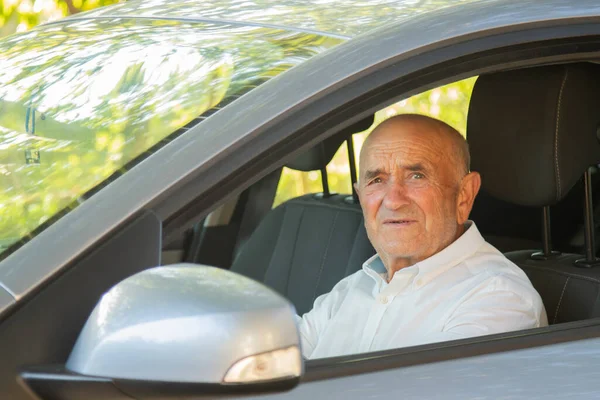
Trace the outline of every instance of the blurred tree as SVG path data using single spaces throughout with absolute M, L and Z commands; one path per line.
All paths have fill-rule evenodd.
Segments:
M 16 32 L 23 32 L 39 24 L 81 12 L 86 11 L 102 6 L 117 3 L 123 0 L 2 0 L 0 3 L 0 37 L 8 35 Z

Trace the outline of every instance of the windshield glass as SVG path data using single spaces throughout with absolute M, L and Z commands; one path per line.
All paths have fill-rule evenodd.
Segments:
M 111 18 L 107 19 L 65 22 L 7 38 L 0 42 L 0 209 L 3 215 L 0 224 L 0 257 L 4 256 L 83 201 L 108 178 L 124 172 L 131 164 L 152 153 L 190 126 L 239 96 L 280 73 L 324 50 L 340 43 L 340 39 L 268 28 L 206 23 Z

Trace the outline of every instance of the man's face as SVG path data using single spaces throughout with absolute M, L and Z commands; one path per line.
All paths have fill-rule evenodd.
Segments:
M 397 122 L 380 128 L 365 144 L 361 158 L 361 172 L 357 190 L 363 210 L 367 232 L 370 240 L 386 265 L 399 259 L 405 259 L 411 265 L 440 251 L 454 241 L 459 233 L 459 228 L 466 218 L 460 214 L 458 205 L 461 181 L 460 168 L 456 166 L 457 155 L 451 139 L 427 125 L 411 122 Z

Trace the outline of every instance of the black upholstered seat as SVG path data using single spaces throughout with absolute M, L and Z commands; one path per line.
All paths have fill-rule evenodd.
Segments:
M 310 310 L 316 297 L 330 291 L 337 282 L 361 268 L 363 262 L 375 253 L 367 238 L 360 205 L 354 202 L 351 195 L 335 195 L 309 194 L 286 202 L 269 212 L 241 248 L 230 269 L 266 284 L 285 296 L 295 305 L 297 313 L 301 315 Z M 288 165 L 291 168 L 305 171 L 321 170 L 327 165 L 346 138 L 353 133 L 367 129 L 374 122 L 372 117 L 353 125 L 313 148 Z
M 574 261 L 583 257 L 578 254 L 561 254 L 555 258 L 543 261 L 531 259 L 531 251 L 524 250 L 507 253 L 508 257 L 525 271 L 543 299 L 550 324 L 587 319 L 600 316 L 600 268 L 583 269 L 574 265 Z
M 348 195 L 336 195 L 323 199 L 311 194 L 285 202 L 268 214 L 245 244 L 233 265 L 232 270 L 263 282 L 291 300 L 299 314 L 309 311 L 316 297 L 331 290 L 335 284 L 343 278 L 360 269 L 364 261 L 375 253 L 367 238 L 359 205 L 346 202 Z
M 468 117 L 467 136 L 471 148 L 473 169 L 482 173 L 482 189 L 501 200 L 522 206 L 541 207 L 553 205 L 561 201 L 579 181 L 588 167 L 600 162 L 600 145 L 597 135 L 600 124 L 600 65 L 580 63 L 574 64 L 540 67 L 483 75 L 477 81 L 472 95 Z M 537 259 L 531 257 L 539 248 L 505 253 L 508 257 L 525 271 L 543 299 L 550 323 L 573 321 L 600 316 L 600 268 L 582 268 L 574 265 L 575 260 L 583 258 L 578 254 L 564 254 Z

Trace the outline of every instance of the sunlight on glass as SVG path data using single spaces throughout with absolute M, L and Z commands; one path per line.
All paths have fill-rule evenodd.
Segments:
M 6 172 L 0 175 L 0 203 L 6 204 L 0 224 L 0 252 L 12 243 L 27 236 L 43 222 L 62 210 L 69 210 L 82 202 L 85 194 L 117 171 L 122 172 L 127 164 L 157 144 L 165 144 L 169 135 L 227 99 L 237 97 L 284 71 L 341 41 L 314 34 L 290 32 L 269 28 L 169 21 L 153 21 L 112 18 L 102 20 L 68 21 L 6 38 L 0 43 L 0 167 Z M 201 132 L 198 139 L 210 139 L 211 132 Z
M 304 29 L 314 29 L 344 35 L 353 36 L 389 23 L 398 22 L 404 17 L 409 17 L 461 3 L 473 2 L 478 0 L 367 0 L 347 2 L 336 0 L 321 0 L 308 2 L 301 0 L 286 0 L 285 2 L 267 1 L 229 0 L 225 3 L 221 0 L 182 0 L 166 2 L 165 0 L 144 0 L 140 1 L 130 0 L 107 10 L 100 9 L 93 11 L 91 15 L 105 15 L 117 12 L 133 15 L 167 15 L 171 17 L 199 15 L 205 18 L 240 21 L 250 21 L 254 23 L 275 24 L 282 26 L 292 26 Z

